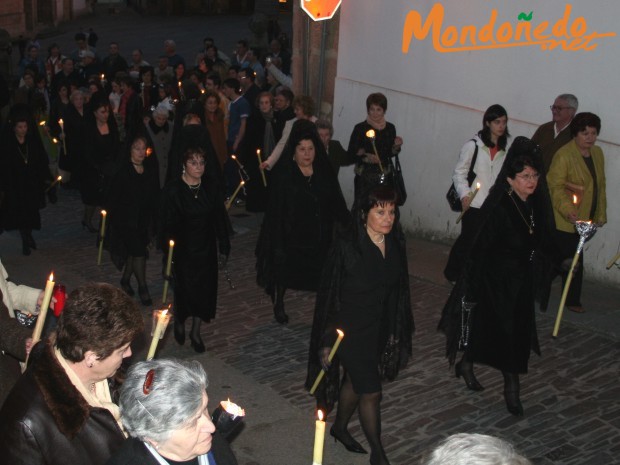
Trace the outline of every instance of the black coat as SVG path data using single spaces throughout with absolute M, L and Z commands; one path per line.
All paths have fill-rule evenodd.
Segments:
M 8 230 L 19 229 L 41 229 L 41 223 L 39 210 L 45 206 L 45 191 L 51 182 L 51 174 L 49 170 L 47 156 L 38 134 L 27 134 L 23 145 L 18 144 L 17 138 L 11 129 L 4 139 L 3 149 L 0 153 L 0 227 Z
M 159 465 L 159 463 L 153 455 L 148 450 L 140 439 L 130 438 L 125 441 L 120 449 L 105 465 Z M 213 434 L 211 450 L 218 465 L 237 465 L 237 461 L 228 443 L 217 432 Z
M 55 357 L 52 344 L 47 341 L 38 359 L 33 357 L 32 363 L 10 393 L 0 412 L 0 457 L 3 463 L 14 465 L 103 465 L 108 459 L 121 445 L 125 438 L 118 424 L 110 412 L 106 409 L 91 407 L 73 385 Z
M 81 115 L 77 110 L 74 105 L 70 103 L 63 112 L 62 116 L 64 123 L 66 153 L 62 150 L 59 161 L 59 167 L 63 169 L 71 172 L 72 181 L 79 182 L 79 178 L 85 158 L 88 145 L 88 131 L 87 133 L 88 121 L 93 118 L 86 106 L 85 106 Z M 64 147 L 60 140 L 59 147 Z M 60 134 L 60 127 L 58 127 L 58 134 Z M 57 124 L 56 120 L 52 124 Z
M 534 210 L 534 234 L 530 234 L 526 221 L 530 221 L 529 205 L 521 201 L 516 194 L 509 195 L 504 193 L 498 204 L 489 211 L 472 247 L 462 276 L 456 284 L 444 309 L 439 328 L 446 333 L 448 358 L 453 362 L 458 349 L 461 332 L 461 299 L 464 295 L 466 300 L 477 303 L 472 311 L 469 340 L 466 351 L 473 361 L 483 363 L 503 371 L 514 373 L 526 373 L 531 349 L 540 354 L 536 330 L 534 299 L 534 257 L 542 238 L 542 226 L 545 221 Z
M 107 236 L 110 253 L 113 261 L 120 271 L 123 267 L 127 256 L 142 257 L 146 256 L 146 247 L 156 232 L 156 215 L 159 197 L 159 182 L 156 164 L 148 163 L 143 164 L 144 170 L 141 175 L 137 172 L 130 160 L 126 160 L 112 179 L 106 205 L 108 216 L 109 226 Z
M 228 219 L 221 192 L 217 185 L 209 185 L 203 180 L 196 197 L 184 181 L 179 178 L 168 183 L 164 188 L 162 194 L 161 216 L 162 232 L 161 236 L 162 248 L 167 251 L 169 239 L 173 239 L 175 243 L 173 257 L 173 278 L 175 317 L 183 321 L 188 317 L 199 317 L 207 322 L 215 316 L 217 299 L 218 275 L 218 244 L 220 254 L 228 256 L 230 252 L 230 243 L 226 227 Z
M 84 150 L 84 156 L 82 160 L 80 172 L 80 191 L 83 203 L 87 205 L 102 205 L 110 185 L 111 180 L 120 166 L 118 164 L 120 148 L 119 134 L 112 117 L 108 124 L 109 134 L 102 135 L 98 129 L 96 121 L 92 121 L 86 127 L 87 146 Z

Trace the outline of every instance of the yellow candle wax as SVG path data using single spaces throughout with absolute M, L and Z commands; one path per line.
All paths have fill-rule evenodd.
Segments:
M 165 275 L 166 281 L 165 279 L 162 297 L 162 302 L 165 303 L 167 299 L 167 295 L 169 284 L 169 279 L 171 275 L 171 270 L 173 255 L 173 251 L 175 243 L 172 239 L 169 242 L 169 247 L 166 266 Z
M 163 336 L 170 317 L 168 313 L 168 309 L 157 311 L 157 324 L 153 333 L 153 337 L 150 345 L 146 360 L 150 360 L 154 357 L 158 343 L 158 342 Z
M 325 431 L 325 421 L 323 421 L 323 414 L 320 409 L 318 412 L 318 419 L 315 423 L 315 436 L 313 454 L 313 460 L 312 465 L 322 465 L 323 455 L 323 451 Z
M 106 210 L 102 210 L 101 212 L 102 218 L 101 224 L 100 235 L 99 247 L 98 252 L 97 265 L 100 265 L 102 257 L 103 247 L 105 232 L 106 220 L 107 214 Z
M 261 167 L 262 161 L 261 153 L 260 149 L 257 149 L 257 154 L 259 169 L 261 173 L 263 183 L 264 187 L 267 187 L 267 183 L 266 178 L 264 171 L 265 170 Z
M 243 180 L 242 180 L 236 189 L 233 194 L 230 198 L 226 205 L 226 209 L 228 210 L 231 206 L 234 201 L 235 198 L 245 183 Z
M 52 296 L 54 285 L 55 285 L 53 271 L 49 277 L 46 283 L 43 300 L 35 326 L 32 337 L 33 341 L 33 345 L 37 343 L 41 338 L 43 327 L 45 322 L 46 316 Z

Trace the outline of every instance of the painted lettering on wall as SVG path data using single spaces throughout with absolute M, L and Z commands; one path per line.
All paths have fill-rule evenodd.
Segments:
M 452 25 L 444 25 L 445 7 L 440 3 L 435 3 L 424 22 L 419 12 L 412 10 L 406 16 L 402 37 L 402 53 L 408 53 L 413 40 L 424 41 L 430 34 L 435 51 L 442 53 L 461 52 L 466 51 L 531 46 L 539 46 L 541 50 L 590 51 L 598 47 L 598 39 L 617 36 L 615 32 L 603 32 L 589 31 L 586 19 L 582 16 L 571 18 L 572 4 L 566 4 L 563 16 L 552 24 L 552 20 L 531 20 L 531 16 L 525 21 L 505 22 L 497 24 L 498 10 L 492 9 L 487 23 L 480 26 L 466 25 L 459 29 Z

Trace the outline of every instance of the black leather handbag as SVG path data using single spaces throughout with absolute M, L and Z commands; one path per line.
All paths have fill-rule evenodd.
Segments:
M 446 195 L 446 198 L 452 211 L 457 212 L 462 212 L 462 207 L 461 200 L 456 190 L 455 186 L 453 181 Z M 475 148 L 473 156 L 471 161 L 467 178 L 469 187 L 471 186 L 476 175 L 473 169 L 477 160 L 478 146 L 475 140 L 471 139 L 475 144 Z

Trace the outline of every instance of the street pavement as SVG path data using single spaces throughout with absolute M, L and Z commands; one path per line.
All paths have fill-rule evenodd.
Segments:
M 584 283 L 585 315 L 566 313 L 557 340 L 550 337 L 561 289 L 556 281 L 548 312 L 536 314 L 542 357 L 532 355 L 529 374 L 521 377 L 525 417 L 516 418 L 507 413 L 502 394 L 503 382 L 500 372 L 481 366 L 475 370 L 486 391 L 472 393 L 452 373 L 444 356 L 445 338 L 435 330 L 450 287 L 441 274 L 450 247 L 411 236 L 408 245 L 413 311 L 416 324 L 413 359 L 394 382 L 385 384 L 382 406 L 383 441 L 392 465 L 416 464 L 438 441 L 456 432 L 474 432 L 495 435 L 510 441 L 535 464 L 598 465 L 620 463 L 619 312 L 620 290 L 589 282 Z M 168 330 L 156 356 L 200 360 L 210 377 L 209 393 L 211 409 L 220 401 L 229 398 L 246 409 L 245 427 L 231 443 L 241 465 L 300 465 L 312 463 L 315 404 L 303 387 L 314 302 L 313 293 L 289 291 L 284 299 L 291 323 L 283 327 L 274 321 L 270 301 L 255 284 L 254 250 L 261 218 L 235 206 L 230 213 L 235 232 L 228 268 L 234 289 L 220 276 L 217 317 L 209 324 L 202 324 L 202 337 L 207 347 L 206 354 L 196 354 L 188 345 L 178 346 Z M 50 269 L 69 290 L 92 280 L 118 284 L 120 275 L 105 253 L 101 267 L 96 265 L 96 235 L 81 230 L 81 205 L 77 191 L 63 188 L 59 193 L 59 202 L 42 210 L 43 230 L 33 233 L 39 247 L 28 257 L 23 257 L 17 232 L 6 232 L 0 236 L 0 257 L 16 282 L 42 287 Z M 218 43 L 233 45 L 238 37 L 246 36 L 247 17 L 180 18 L 140 17 L 128 11 L 120 15 L 88 18 L 62 29 L 63 34 L 46 40 L 68 41 L 79 27 L 93 26 L 104 44 L 117 39 L 125 53 L 138 44 L 144 48 L 147 59 L 159 53 L 163 39 L 170 36 L 191 50 L 197 50 L 204 35 L 213 35 Z M 324 464 L 355 465 L 368 464 L 368 456 L 352 454 L 326 436 Z M 152 297 L 162 296 L 161 254 L 154 250 L 148 262 L 147 277 Z M 144 359 L 150 334 L 151 308 L 144 308 L 145 334 L 134 345 L 133 361 Z M 354 417 L 350 431 L 363 445 L 367 445 L 358 422 Z M 328 429 L 335 416 L 334 412 L 328 418 Z

